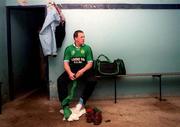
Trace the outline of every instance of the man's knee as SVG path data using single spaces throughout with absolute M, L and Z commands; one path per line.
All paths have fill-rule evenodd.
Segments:
M 97 83 L 97 78 L 95 77 L 89 77 L 87 81 L 88 81 L 88 84 L 92 84 L 96 85 Z

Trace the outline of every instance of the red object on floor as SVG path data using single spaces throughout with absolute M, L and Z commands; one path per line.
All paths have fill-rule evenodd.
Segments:
M 98 108 L 94 108 L 88 107 L 86 109 L 86 122 L 88 123 L 92 123 L 93 121 L 94 125 L 98 125 L 101 124 L 102 120 L 102 113 Z

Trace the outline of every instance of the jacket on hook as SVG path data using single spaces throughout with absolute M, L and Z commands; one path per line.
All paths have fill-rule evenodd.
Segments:
M 48 7 L 47 9 L 47 13 L 42 29 L 40 31 L 39 36 L 43 52 L 44 56 L 51 55 L 57 55 L 57 49 L 56 44 L 55 31 L 57 26 L 59 25 L 60 21 L 60 17 L 58 13 L 55 8 Z

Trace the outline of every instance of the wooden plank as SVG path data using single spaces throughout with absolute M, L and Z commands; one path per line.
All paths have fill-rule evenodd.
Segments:
M 170 72 L 166 73 L 162 72 L 164 73 L 136 73 L 132 74 L 120 75 L 107 76 L 103 75 L 99 75 L 95 76 L 98 78 L 103 77 L 122 77 L 135 76 L 171 76 L 180 75 L 180 72 L 172 72 L 168 73 Z

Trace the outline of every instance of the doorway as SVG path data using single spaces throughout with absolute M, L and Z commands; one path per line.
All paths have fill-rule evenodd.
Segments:
M 9 78 L 9 87 L 10 99 L 12 100 L 29 92 L 40 88 L 44 88 L 47 89 L 48 81 L 48 59 L 45 57 L 43 55 L 39 38 L 39 32 L 42 26 L 45 19 L 46 10 L 45 6 L 10 6 L 8 7 L 7 8 L 7 30 L 8 52 L 8 56 Z

